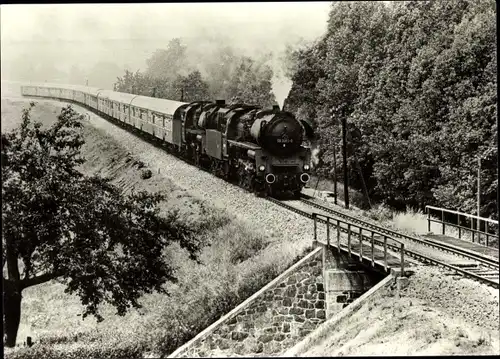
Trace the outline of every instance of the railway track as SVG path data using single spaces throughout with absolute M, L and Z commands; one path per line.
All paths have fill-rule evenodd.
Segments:
M 362 228 L 387 235 L 391 238 L 398 238 L 399 241 L 416 243 L 436 249 L 477 262 L 463 265 L 455 265 L 441 261 L 413 250 L 404 249 L 404 255 L 424 263 L 439 266 L 451 270 L 464 276 L 481 282 L 496 288 L 500 288 L 498 277 L 498 262 L 491 258 L 459 248 L 446 245 L 409 236 L 374 224 L 321 205 L 311 201 L 305 195 L 305 198 L 301 198 L 300 202 L 308 206 L 320 210 L 343 220 L 353 223 Z M 307 218 L 313 219 L 313 213 L 296 207 L 284 201 L 268 197 L 268 200 L 280 206 Z M 389 240 L 386 244 L 387 248 L 395 252 L 399 252 L 400 248 Z M 347 233 L 349 229 L 339 226 L 340 232 Z M 316 221 L 327 225 L 327 221 L 317 218 Z M 385 245 L 382 241 L 375 239 L 376 245 Z M 336 227 L 333 222 L 328 222 L 329 226 Z M 368 239 L 364 235 L 363 240 Z

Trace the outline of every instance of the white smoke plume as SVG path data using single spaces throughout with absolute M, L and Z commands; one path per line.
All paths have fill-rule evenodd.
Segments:
M 311 149 L 311 160 L 313 170 L 315 168 L 316 168 L 319 163 L 320 157 L 319 159 L 320 148 L 317 140 L 312 140 L 311 143 L 310 147 Z

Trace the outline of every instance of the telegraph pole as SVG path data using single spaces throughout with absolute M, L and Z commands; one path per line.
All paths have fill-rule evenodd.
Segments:
M 480 180 L 481 172 L 481 156 L 479 156 L 478 159 L 478 169 L 477 188 L 477 216 L 480 217 L 480 204 L 481 184 Z M 479 232 L 480 228 L 480 221 L 478 217 L 477 222 L 477 229 Z
M 349 204 L 348 183 L 347 162 L 347 131 L 346 118 L 344 114 L 342 117 L 342 121 L 343 153 L 343 159 L 344 181 L 344 188 L 345 208 L 349 210 Z
M 337 205 L 337 172 L 336 163 L 337 165 L 336 158 L 336 143 L 337 139 L 335 137 L 333 140 L 333 150 L 334 164 L 333 168 L 334 180 L 334 204 Z M 334 124 L 335 122 L 335 114 L 333 108 L 331 111 L 331 123 Z
M 334 204 L 337 205 L 337 179 L 336 160 L 336 140 L 334 140 L 333 148 L 334 164 L 333 170 L 334 172 Z

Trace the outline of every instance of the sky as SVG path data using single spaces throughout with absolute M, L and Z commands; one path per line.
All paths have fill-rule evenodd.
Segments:
M 280 53 L 287 43 L 293 44 L 300 40 L 313 41 L 325 32 L 330 2 L 301 2 L 215 3 L 93 4 L 38 4 L 34 5 L 14 4 L 0 5 L 2 75 L 8 74 L 11 69 L 21 64 L 36 65 L 42 63 L 52 63 L 65 72 L 74 65 L 84 68 L 91 68 L 96 62 L 110 62 L 132 70 L 143 69 L 147 58 L 158 48 L 164 48 L 171 38 L 180 37 L 190 44 L 202 43 L 209 37 L 220 39 L 250 56 L 268 51 Z

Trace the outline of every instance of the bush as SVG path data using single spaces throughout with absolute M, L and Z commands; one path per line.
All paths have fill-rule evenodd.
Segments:
M 379 204 L 367 212 L 368 217 L 374 220 L 381 221 L 388 221 L 393 219 L 393 217 L 394 211 L 385 205 L 383 204 Z
M 103 346 L 102 343 L 96 343 L 94 344 L 86 344 L 84 348 L 80 346 L 76 347 L 66 346 L 62 347 L 52 346 L 49 347 L 36 345 L 30 348 L 24 348 L 14 352 L 6 353 L 5 358 L 12 359 L 78 359 L 82 358 L 103 359 L 143 358 L 144 348 L 139 345 L 133 345 L 121 347 L 119 346 Z
M 146 169 L 142 171 L 141 176 L 142 179 L 148 179 L 152 177 L 152 171 L 150 169 Z

